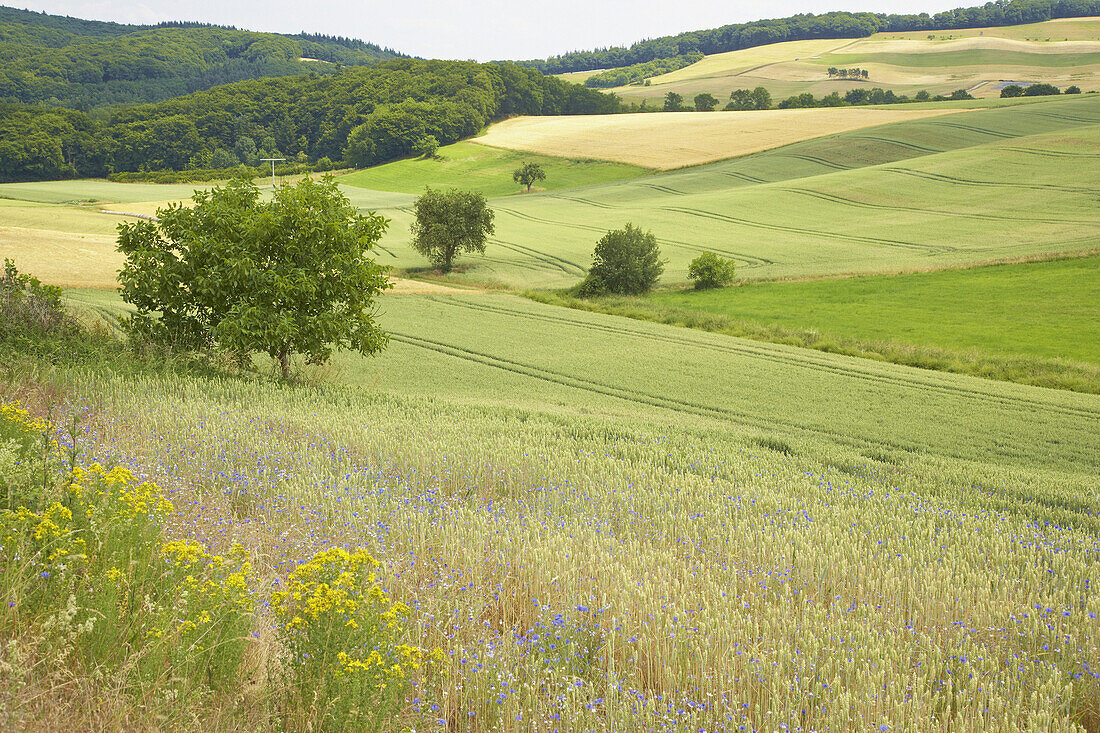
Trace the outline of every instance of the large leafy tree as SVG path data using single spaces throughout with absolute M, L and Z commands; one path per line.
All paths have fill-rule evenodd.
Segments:
M 452 269 L 455 257 L 462 252 L 484 252 L 486 238 L 494 233 L 494 212 L 488 207 L 484 196 L 477 192 L 454 189 L 444 191 L 428 187 L 423 195 L 417 198 L 414 204 L 415 220 L 411 227 L 413 238 L 412 246 L 443 271 L 448 272 Z
M 123 299 L 138 308 L 128 327 L 135 336 L 188 348 L 217 347 L 242 357 L 253 352 L 265 352 L 278 362 L 283 378 L 289 378 L 292 354 L 304 354 L 310 363 L 323 363 L 337 347 L 347 347 L 368 355 L 384 348 L 386 337 L 373 320 L 375 297 L 390 286 L 382 268 L 366 255 L 388 226 L 388 220 L 374 214 L 360 215 L 338 189 L 332 177 L 279 187 L 270 202 L 261 201 L 256 185 L 242 179 L 194 195 L 192 208 L 177 204 L 158 211 L 158 220 L 120 225 L 119 249 L 127 258 L 119 277 Z
M 627 223 L 623 229 L 610 231 L 598 241 L 593 253 L 593 263 L 586 278 L 579 286 L 579 294 L 585 297 L 610 293 L 625 295 L 635 295 L 649 291 L 663 273 L 664 263 L 660 258 L 660 251 L 654 234 Z

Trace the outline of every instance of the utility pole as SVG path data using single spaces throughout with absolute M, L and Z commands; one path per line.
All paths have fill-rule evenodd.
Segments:
M 276 186 L 275 179 L 275 162 L 280 161 L 285 161 L 288 159 L 282 158 L 276 159 L 259 159 L 262 161 L 267 161 L 271 162 L 272 178 L 272 182 L 273 192 Z

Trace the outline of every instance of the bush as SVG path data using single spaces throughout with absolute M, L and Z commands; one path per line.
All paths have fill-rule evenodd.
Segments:
M 427 135 L 418 139 L 412 146 L 412 150 L 415 155 L 421 158 L 435 158 L 439 147 L 439 143 L 437 139 L 434 135 Z
M 351 552 L 339 547 L 317 553 L 288 576 L 284 590 L 273 595 L 272 606 L 281 625 L 278 631 L 285 657 L 278 672 L 284 675 L 290 710 L 308 714 L 311 720 L 286 720 L 290 728 L 336 730 L 383 730 L 400 707 L 414 681 L 424 677 L 427 669 L 443 660 L 442 651 L 425 654 L 422 649 L 406 643 L 406 624 L 412 610 L 403 603 L 389 601 L 380 584 L 381 564 L 361 547 Z
M 1023 96 L 1024 92 L 1024 88 L 1021 85 L 1011 84 L 1002 88 L 1000 94 L 1000 98 L 1013 98 Z
M 1081 89 L 1076 85 L 1071 85 L 1065 89 L 1064 94 L 1081 94 Z
M 42 284 L 38 279 L 27 274 L 19 273 L 13 261 L 5 258 L 3 273 L 0 277 L 0 343 L 30 345 L 49 338 L 71 335 L 80 330 L 78 323 L 65 312 L 61 300 L 61 288 Z
M 688 277 L 695 282 L 695 289 L 707 289 L 727 286 L 733 281 L 735 274 L 735 263 L 731 260 L 720 257 L 712 252 L 706 251 L 701 254 L 690 263 L 688 271 Z
M 1046 83 L 1037 83 L 1029 86 L 1024 90 L 1023 95 L 1026 96 L 1039 96 L 1056 95 L 1060 94 L 1060 90 L 1054 85 Z
M 578 294 L 585 297 L 609 293 L 631 295 L 646 292 L 656 283 L 663 271 L 663 265 L 655 236 L 650 232 L 645 232 L 629 223 L 623 229 L 610 231 L 597 243 L 593 255 L 593 264 L 587 276 L 578 289 Z

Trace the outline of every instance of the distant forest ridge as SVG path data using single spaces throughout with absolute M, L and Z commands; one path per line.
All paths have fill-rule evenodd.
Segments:
M 255 78 L 333 73 L 338 65 L 363 66 L 406 55 L 356 39 L 303 33 L 291 35 L 245 31 L 230 27 L 192 22 L 166 22 L 152 26 L 130 25 L 50 15 L 0 6 L 0 102 L 42 103 L 85 110 L 101 106 L 153 102 L 207 89 L 222 84 Z
M 551 74 L 624 67 L 694 53 L 715 54 L 786 41 L 837 38 L 862 38 L 878 32 L 933 31 L 1028 24 L 1054 19 L 1100 15 L 1100 0 L 998 0 L 981 6 L 954 9 L 934 14 L 889 14 L 839 11 L 819 15 L 801 14 L 785 18 L 753 21 L 640 41 L 628 47 L 614 47 L 568 53 L 542 60 L 521 61 L 517 63 Z
M 302 165 L 320 164 L 323 170 L 342 160 L 359 168 L 407 156 L 428 136 L 443 145 L 474 135 L 489 122 L 506 116 L 611 113 L 619 110 L 618 98 L 514 64 L 392 59 L 367 67 L 345 67 L 340 73 L 243 81 L 151 104 L 117 108 L 106 118 L 60 107 L 0 103 L 0 182 L 102 176 L 114 173 L 192 171 L 257 165 L 260 158 L 287 158 Z

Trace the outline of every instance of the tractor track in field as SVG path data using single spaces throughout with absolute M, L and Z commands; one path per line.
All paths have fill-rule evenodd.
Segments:
M 1075 186 L 1066 186 L 1055 184 L 1021 183 L 998 181 L 983 181 L 963 178 L 899 167 L 890 167 L 883 170 L 937 182 L 968 186 L 1002 188 L 1012 188 L 1041 191 L 1053 191 L 1065 193 L 1086 194 L 1094 193 L 1095 189 L 1089 187 Z
M 848 139 L 868 140 L 897 146 L 925 154 L 936 154 L 946 152 L 946 150 L 926 147 L 912 143 L 895 139 L 868 135 L 850 135 Z
M 1100 226 L 1100 221 L 1075 219 L 1033 217 L 957 212 L 932 208 L 912 207 L 870 203 L 844 197 L 834 194 L 808 189 L 792 187 L 780 187 L 779 190 L 807 196 L 832 203 L 867 209 L 929 214 L 986 221 L 1008 221 L 1036 222 L 1050 224 L 1064 224 L 1068 223 L 1085 225 Z
M 695 252 L 711 251 L 722 254 L 738 261 L 750 267 L 774 264 L 772 260 L 714 246 L 703 245 L 662 238 L 657 238 L 660 244 Z M 546 219 L 503 207 L 497 207 L 496 211 L 502 211 L 522 220 L 554 227 L 568 228 L 600 234 L 604 234 L 609 230 L 605 227 L 573 223 L 562 222 Z
M 911 453 L 920 451 L 921 445 L 895 440 L 859 438 L 837 430 L 819 427 L 812 427 L 778 417 L 766 418 L 755 417 L 749 413 L 725 407 L 710 406 L 672 397 L 665 397 L 638 390 L 560 372 L 413 335 L 389 331 L 392 340 L 527 377 L 626 401 L 698 416 L 725 420 L 764 431 L 781 427 L 793 432 L 827 437 L 836 442 L 854 447 L 883 446 Z
M 662 210 L 721 221 L 749 227 L 816 237 L 876 246 L 883 246 L 932 253 L 944 253 L 958 251 L 955 247 L 930 245 L 859 235 L 849 235 L 833 232 L 776 224 L 769 224 L 707 211 L 678 207 L 661 207 Z
M 985 391 L 946 384 L 936 384 L 918 379 L 914 376 L 881 374 L 853 365 L 829 363 L 813 354 L 784 353 L 748 339 L 730 339 L 727 343 L 708 342 L 677 335 L 667 335 L 562 316 L 552 317 L 518 309 L 483 303 L 472 303 L 450 297 L 425 296 L 437 303 L 530 321 L 537 320 L 555 325 L 599 331 L 622 337 L 668 343 L 673 346 L 688 347 L 776 363 L 790 368 L 803 369 L 818 373 L 826 372 L 844 378 L 890 387 L 905 387 L 914 391 L 948 397 L 977 398 L 983 402 L 1029 414 L 1037 409 L 1079 419 L 1100 420 L 1100 409 L 1054 405 L 1024 397 L 990 393 Z M 711 414 L 750 416 L 721 407 L 699 404 L 602 383 L 528 364 L 523 364 L 488 354 L 477 354 L 488 359 L 523 366 L 528 370 L 552 374 L 561 378 L 645 396 L 652 401 L 666 402 L 694 408 Z M 847 435 L 823 428 L 811 428 L 785 420 L 769 419 L 764 425 L 782 422 L 794 427 L 837 436 Z M 409 335 L 403 335 L 460 351 L 476 352 Z
M 791 367 L 801 368 L 891 386 L 902 386 L 941 395 L 977 397 L 1004 407 L 1023 410 L 1044 409 L 1072 417 L 1088 419 L 1100 419 L 1100 408 L 1095 409 L 1060 406 L 1027 398 L 992 393 L 978 389 L 970 389 L 942 383 L 938 384 L 912 376 L 882 374 L 857 364 L 845 365 L 834 362 L 812 350 L 797 350 L 804 353 L 790 353 L 751 339 L 736 339 L 729 336 L 727 344 L 704 340 L 686 335 L 669 333 L 663 334 L 627 326 L 598 323 L 563 314 L 547 315 L 512 307 L 480 301 L 475 302 L 435 296 L 425 296 L 430 300 L 453 307 L 499 314 L 517 318 L 604 332 L 609 334 L 696 348 L 742 357 L 756 358 Z M 855 362 L 861 361 L 856 357 L 850 357 Z
M 1045 157 L 1065 159 L 1072 159 L 1076 158 L 1085 159 L 1089 159 L 1100 158 L 1100 153 L 1078 153 L 1066 151 L 1042 150 L 1024 147 L 1005 146 L 997 149 Z
M 1010 133 L 1006 133 L 956 122 L 944 121 L 937 120 L 930 122 L 930 124 L 945 127 L 949 127 L 969 132 L 986 135 L 1002 139 L 1010 139 L 1020 137 L 1020 135 Z
M 566 273 L 584 275 L 587 269 L 575 262 L 516 243 L 495 239 L 489 241 L 521 254 L 534 258 Z
M 839 171 L 851 170 L 851 167 L 847 166 L 816 156 L 806 154 L 790 153 L 780 153 L 776 152 L 773 157 L 781 157 L 798 159 L 816 164 Z

